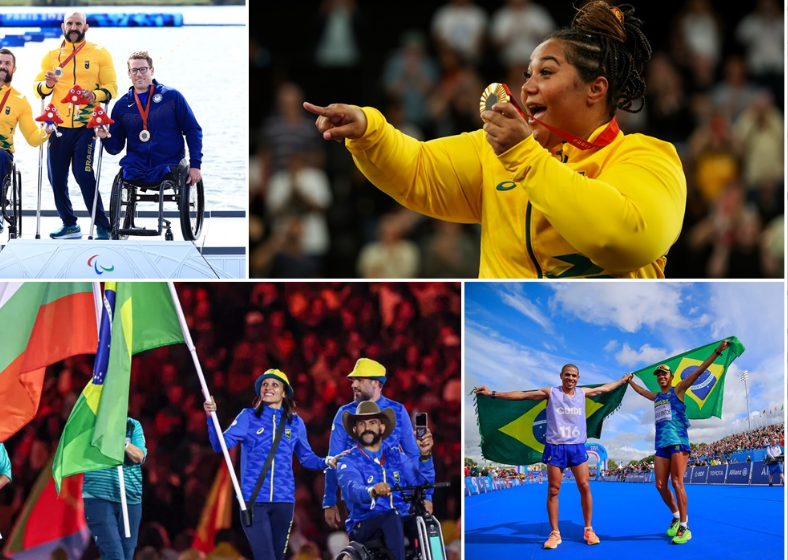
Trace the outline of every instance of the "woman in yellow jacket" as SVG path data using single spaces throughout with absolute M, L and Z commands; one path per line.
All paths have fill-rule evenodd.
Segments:
M 377 110 L 341 104 L 319 107 L 305 102 L 304 108 L 318 115 L 316 125 L 326 140 L 344 141 L 360 170 L 379 188 L 407 207 L 432 217 L 463 223 L 482 224 L 480 278 L 545 278 L 600 277 L 664 278 L 667 251 L 679 236 L 686 203 L 686 181 L 678 155 L 673 145 L 642 134 L 623 135 L 616 122 L 615 111 L 639 112 L 644 101 L 645 83 L 642 75 L 652 51 L 631 6 L 610 7 L 605 1 L 595 0 L 580 8 L 570 27 L 556 31 L 534 51 L 520 95 L 525 118 L 512 103 L 497 103 L 481 114 L 485 124 L 482 130 L 420 143 L 391 127 Z

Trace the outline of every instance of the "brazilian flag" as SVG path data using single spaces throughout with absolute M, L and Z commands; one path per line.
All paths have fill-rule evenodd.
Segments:
M 729 346 L 722 353 L 696 381 L 686 392 L 684 400 L 688 419 L 703 419 L 715 416 L 721 419 L 725 376 L 730 364 L 746 350 L 743 344 L 735 337 L 729 337 Z M 673 357 L 634 372 L 635 376 L 642 380 L 650 391 L 661 392 L 654 371 L 658 365 L 664 364 L 671 368 L 674 375 L 672 381 L 673 387 L 685 379 L 703 363 L 716 349 L 723 340 L 720 340 Z
M 510 465 L 527 465 L 541 462 L 544 449 L 546 430 L 546 410 L 547 400 L 534 401 L 530 400 L 508 401 L 476 394 L 477 420 L 481 437 L 482 456 L 487 460 Z M 586 415 L 587 437 L 600 439 L 603 421 L 620 406 L 628 385 L 624 384 L 609 392 L 586 400 Z M 597 384 L 578 387 L 593 388 L 601 385 Z

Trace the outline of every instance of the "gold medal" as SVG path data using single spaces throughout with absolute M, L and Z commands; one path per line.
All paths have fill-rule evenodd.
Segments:
M 63 73 L 64 73 L 62 68 L 58 66 L 54 70 L 55 75 L 58 77 L 62 77 Z
M 497 103 L 505 103 L 510 102 L 511 98 L 503 84 L 497 83 L 492 83 L 483 91 L 480 102 L 480 114 L 488 110 L 492 110 L 492 107 Z
M 148 142 L 150 139 L 150 135 L 149 131 L 145 130 L 142 130 L 139 135 L 140 140 L 143 142 Z

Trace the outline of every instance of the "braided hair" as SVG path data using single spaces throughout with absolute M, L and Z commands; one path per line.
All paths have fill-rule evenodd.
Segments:
M 607 102 L 611 118 L 617 109 L 632 113 L 640 112 L 644 108 L 646 84 L 643 75 L 646 64 L 651 57 L 652 49 L 641 28 L 644 22 L 634 16 L 634 7 L 628 4 L 614 7 L 602 0 L 593 0 L 578 10 L 570 26 L 553 32 L 547 38 L 561 40 L 565 44 L 567 61 L 577 68 L 579 76 L 587 83 L 602 75 L 608 80 Z M 640 100 L 639 107 L 633 108 L 634 102 Z

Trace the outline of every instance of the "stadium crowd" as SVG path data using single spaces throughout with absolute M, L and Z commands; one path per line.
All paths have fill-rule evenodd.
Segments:
M 281 18 L 262 18 L 250 31 L 251 88 L 255 101 L 250 109 L 250 275 L 265 277 L 461 278 L 478 276 L 479 226 L 441 222 L 416 215 L 373 187 L 357 170 L 343 145 L 322 140 L 301 104 L 305 99 L 323 106 L 336 101 L 377 107 L 397 129 L 422 140 L 475 130 L 482 126 L 478 111 L 480 93 L 489 82 L 506 82 L 514 93 L 520 91 L 531 50 L 556 27 L 570 24 L 573 4 L 527 0 L 427 0 L 404 10 L 394 1 L 312 0 L 283 7 L 307 30 L 294 41 L 290 26 L 280 26 Z M 784 8 L 777 0 L 724 4 L 701 0 L 637 5 L 654 50 L 647 74 L 647 103 L 641 113 L 617 115 L 624 133 L 641 132 L 674 143 L 682 160 L 689 187 L 682 235 L 669 252 L 666 276 L 675 278 L 728 277 L 782 277 L 784 245 Z
M 690 457 L 690 465 L 695 466 L 722 464 L 735 461 L 731 458 L 731 454 L 739 452 L 749 452 L 768 447 L 771 436 L 775 438 L 784 447 L 785 424 L 776 424 L 756 429 L 747 433 L 732 435 L 710 444 L 701 444 L 694 448 Z
M 386 283 L 372 284 L 258 283 L 176 284 L 209 389 L 217 402 L 220 424 L 226 428 L 242 408 L 252 406 L 254 379 L 271 366 L 286 371 L 294 388 L 298 413 L 307 425 L 309 442 L 317 454 L 326 455 L 332 420 L 338 408 L 354 399 L 346 377 L 360 356 L 376 359 L 388 368 L 384 396 L 402 403 L 411 413 L 427 411 L 434 442 L 436 481 L 450 481 L 453 487 L 435 492 L 434 513 L 442 521 L 446 545 L 457 541 L 450 550 L 458 558 L 461 477 L 460 456 L 460 283 Z M 148 351 L 133 358 L 129 415 L 142 423 L 149 453 L 143 467 L 143 514 L 136 560 L 199 560 L 203 554 L 189 549 L 217 469 L 225 468 L 220 454 L 212 452 L 208 439 L 202 393 L 190 354 L 183 344 Z M 40 409 L 35 419 L 5 443 L 13 464 L 13 482 L 0 496 L 0 532 L 7 536 L 38 476 L 54 453 L 69 413 L 92 374 L 93 355 L 74 357 L 48 368 Z M 296 460 L 296 509 L 288 557 L 303 560 L 329 559 L 347 540 L 346 533 L 328 528 L 322 511 L 323 473 L 302 469 Z M 252 558 L 233 502 L 233 528 L 219 533 L 217 550 L 207 558 Z M 82 560 L 95 560 L 99 551 L 91 544 Z

